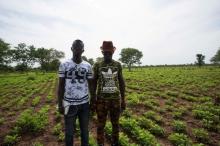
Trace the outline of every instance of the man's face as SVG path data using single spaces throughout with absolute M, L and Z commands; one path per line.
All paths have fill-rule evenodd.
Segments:
M 72 48 L 71 48 L 73 52 L 73 55 L 76 56 L 81 56 L 84 51 L 84 48 L 80 47 L 75 47 L 75 49 L 72 45 Z
M 102 54 L 103 52 L 104 60 L 107 61 L 111 61 L 112 59 L 112 57 L 113 53 L 108 51 L 103 51 Z

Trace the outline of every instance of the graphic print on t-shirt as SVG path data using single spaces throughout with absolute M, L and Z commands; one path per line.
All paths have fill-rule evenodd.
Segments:
M 102 80 L 103 78 L 102 83 L 102 87 L 101 92 L 104 93 L 115 93 L 117 91 L 117 87 L 115 83 L 116 78 L 117 80 L 118 73 L 117 68 L 111 67 L 103 67 L 101 68 Z
M 70 70 L 66 72 L 66 78 L 71 79 L 72 79 L 71 83 L 77 83 L 78 80 L 78 83 L 84 83 L 86 80 L 86 69 L 82 67 L 77 68 L 77 66 L 74 66 L 76 67 L 70 69 Z

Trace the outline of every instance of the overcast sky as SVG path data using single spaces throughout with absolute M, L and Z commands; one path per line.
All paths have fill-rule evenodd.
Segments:
M 0 0 L 0 38 L 14 46 L 21 42 L 38 47 L 54 48 L 65 52 L 65 59 L 71 58 L 72 54 L 70 50 L 71 45 L 74 39 L 80 39 L 84 41 L 85 45 L 85 50 L 84 54 L 88 58 L 94 58 L 102 56 L 99 48 L 102 44 L 103 40 L 112 40 L 116 49 L 113 59 L 118 60 L 121 49 L 129 47 L 135 48 L 143 51 L 142 65 L 171 64 L 181 64 L 194 63 L 196 58 L 195 55 L 200 52 L 206 56 L 205 62 L 209 63 L 210 58 L 215 54 L 220 46 L 220 0 L 107 0 L 21 0 Z

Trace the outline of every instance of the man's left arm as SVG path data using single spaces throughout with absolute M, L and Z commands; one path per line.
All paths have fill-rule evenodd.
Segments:
M 94 111 L 94 104 L 93 106 L 95 98 L 96 97 L 95 94 L 96 89 L 95 91 L 94 80 L 94 71 L 93 73 L 92 68 L 93 67 L 89 66 L 89 69 L 87 78 L 89 90 L 90 96 L 90 107 L 91 111 Z

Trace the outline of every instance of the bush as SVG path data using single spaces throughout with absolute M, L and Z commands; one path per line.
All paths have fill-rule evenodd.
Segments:
M 170 135 L 169 135 L 168 139 L 170 140 L 173 145 L 178 146 L 188 146 L 192 145 L 192 141 L 187 137 L 187 135 L 180 133 L 174 133 Z
M 53 98 L 53 96 L 52 95 L 48 95 L 46 98 L 47 103 L 48 102 L 51 102 Z
M 21 133 L 22 129 L 20 127 L 16 126 L 14 127 L 13 128 L 11 132 L 10 130 L 10 134 L 13 135 L 19 135 Z
M 207 119 L 207 120 L 212 118 L 214 115 L 208 111 L 205 111 L 197 109 L 195 110 L 193 110 L 193 114 L 196 118 L 201 119 Z
M 39 112 L 36 113 L 32 110 L 28 109 L 26 110 L 22 113 L 21 114 L 17 121 L 16 120 L 16 125 L 22 129 L 22 132 L 38 132 L 43 130 L 48 123 L 48 118 L 47 113 L 49 109 L 49 108 L 50 107 L 46 106 L 42 108 L 41 108 Z
M 13 145 L 21 138 L 17 136 L 19 135 L 15 134 L 17 135 L 6 135 L 6 137 L 4 139 L 4 144 L 7 145 Z
M 28 66 L 25 64 L 19 64 L 15 66 L 15 70 L 18 71 L 22 71 L 20 72 L 27 71 L 28 70 Z
M 62 117 L 62 114 L 59 113 L 57 109 L 55 112 L 55 120 L 56 122 L 60 122 Z
M 34 146 L 45 146 L 39 142 L 35 142 L 31 145 Z
M 107 122 L 104 129 L 107 136 L 110 137 L 112 133 L 112 127 L 110 122 Z
M 54 135 L 59 135 L 60 133 L 61 131 L 62 133 L 62 127 L 61 123 L 59 123 L 55 125 L 52 132 Z
M 41 96 L 38 96 L 34 98 L 32 102 L 32 106 L 35 106 L 40 102 Z
M 176 119 L 181 119 L 183 115 L 183 113 L 179 111 L 174 111 L 172 114 L 173 118 Z
M 153 134 L 160 136 L 164 136 L 165 134 L 164 129 L 162 128 L 154 122 L 152 120 L 141 117 L 142 118 L 137 118 L 138 122 L 138 126 L 139 125 L 144 128 L 145 128 L 151 132 Z
M 214 126 L 214 122 L 211 120 L 202 119 L 202 123 L 203 127 L 209 130 L 214 130 L 215 129 Z
M 64 132 L 61 131 L 58 137 L 58 141 L 64 141 L 65 137 Z
M 123 111 L 122 116 L 126 117 L 127 118 L 131 117 L 132 113 L 127 109 Z
M 98 146 L 95 139 L 91 136 L 91 132 L 89 135 L 89 146 Z
M 153 111 L 149 111 L 145 113 L 144 112 L 144 117 L 145 117 L 152 120 L 156 121 L 158 123 L 162 123 L 162 117 Z
M 32 76 L 28 76 L 27 78 L 28 82 L 30 80 L 35 80 L 37 78 L 35 76 L 31 75 Z
M 173 128 L 174 131 L 179 133 L 183 133 L 181 132 L 185 133 L 186 131 L 186 123 L 182 121 L 176 120 L 174 120 L 172 124 Z
M 191 146 L 206 146 L 204 144 L 200 143 L 198 144 L 194 144 Z
M 137 140 L 140 145 L 155 146 L 159 146 L 159 145 L 156 140 L 156 139 L 149 131 L 141 129 L 138 125 L 138 124 L 135 119 L 129 118 L 131 119 L 120 118 L 120 124 L 121 124 L 123 129 L 130 133 L 136 140 L 137 138 Z
M 123 146 L 136 146 L 138 145 L 129 142 L 129 138 L 125 135 L 123 134 L 125 133 L 120 132 L 119 135 L 119 144 Z M 105 128 L 106 135 L 109 137 L 111 137 L 112 133 L 112 127 L 110 122 L 107 122 Z
M 138 145 L 130 142 L 129 139 L 124 133 L 120 132 L 119 135 L 119 144 L 122 146 L 138 146 Z
M 193 134 L 198 141 L 201 142 L 205 143 L 209 142 L 209 133 L 204 129 L 193 129 Z

